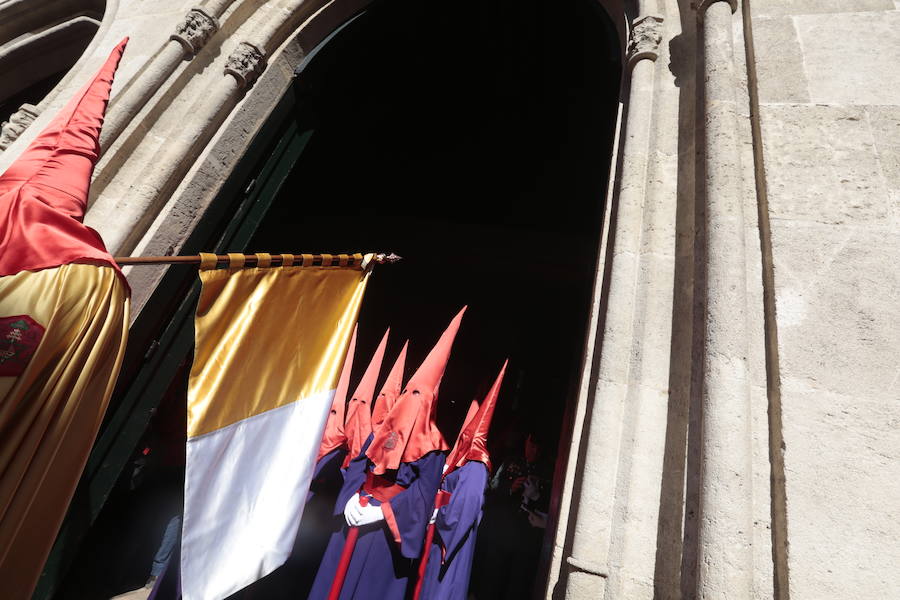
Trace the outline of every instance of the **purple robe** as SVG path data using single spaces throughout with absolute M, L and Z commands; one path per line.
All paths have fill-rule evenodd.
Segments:
M 429 555 L 421 593 L 420 600 L 463 600 L 467 598 L 472 564 L 475 548 L 477 528 L 480 522 L 489 473 L 482 462 L 471 461 L 450 472 L 442 482 L 441 489 L 451 493 L 449 503 L 439 509 L 435 522 L 436 531 Z
M 386 520 L 361 527 L 340 595 L 341 600 L 361 599 L 402 600 L 407 594 L 407 588 L 414 579 L 427 525 L 432 509 L 434 496 L 438 488 L 445 459 L 444 452 L 432 452 L 414 462 L 401 464 L 396 472 L 389 472 L 384 476 L 407 488 L 389 500 L 400 539 L 399 546 Z M 309 600 L 323 600 L 327 598 L 342 552 L 348 529 L 346 525 L 332 536 L 322 560 L 309 596 Z M 341 515 L 348 500 L 362 487 L 367 472 L 373 466 L 364 454 L 373 436 L 370 436 L 358 457 L 351 461 L 344 474 L 344 484 L 336 501 L 334 515 Z M 372 497 L 370 504 L 376 506 L 382 504 Z
M 336 448 L 328 453 L 318 460 L 314 469 L 307 498 L 308 503 L 315 495 L 324 493 L 330 495 L 337 493 L 341 488 L 343 484 L 343 477 L 341 466 L 347 453 L 346 449 Z

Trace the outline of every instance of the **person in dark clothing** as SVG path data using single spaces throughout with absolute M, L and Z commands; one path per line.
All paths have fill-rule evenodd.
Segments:
M 483 521 L 479 533 L 471 592 L 477 600 L 510 599 L 522 600 L 531 597 L 544 533 L 549 505 L 552 476 L 552 462 L 544 456 L 541 442 L 536 431 L 526 436 L 522 453 L 505 459 L 491 480 L 485 505 Z

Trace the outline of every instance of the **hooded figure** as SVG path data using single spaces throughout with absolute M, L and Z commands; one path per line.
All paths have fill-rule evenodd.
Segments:
M 373 429 L 377 430 L 382 424 L 402 391 L 402 383 L 405 366 L 405 362 L 408 345 L 408 340 L 404 344 L 376 399 L 376 402 L 372 414 L 372 421 Z
M 348 442 L 345 430 L 345 416 L 347 395 L 357 339 L 358 325 L 353 331 L 348 349 L 338 381 L 317 457 L 317 461 L 313 474 L 307 501 L 311 500 L 314 494 L 326 493 L 332 495 L 336 494 L 343 482 L 340 470 L 341 465 L 347 456 Z
M 0 178 L 0 578 L 4 583 L 5 597 L 15 600 L 29 598 L 53 543 L 107 407 L 124 352 L 129 319 L 129 289 L 98 234 L 82 224 L 93 168 L 99 156 L 99 137 L 115 71 L 124 50 L 126 38 L 113 51 L 100 70 L 56 116 Z
M 415 560 L 419 556 L 448 447 L 434 422 L 435 404 L 439 387 L 465 307 L 452 321 L 435 346 L 409 381 L 379 428 L 367 441 L 360 455 L 351 461 L 345 473 L 345 482 L 335 506 L 335 515 L 343 513 L 348 526 L 332 536 L 309 596 L 310 600 L 335 599 L 359 599 L 400 600 L 406 596 L 410 577 L 415 577 Z
M 484 497 L 491 469 L 491 462 L 487 447 L 487 437 L 500 388 L 506 371 L 507 361 L 503 365 L 492 387 L 480 406 L 473 402 L 453 449 L 448 456 L 440 489 L 435 499 L 434 536 L 430 536 L 423 552 L 420 577 L 414 597 L 431 600 L 465 600 L 468 596 L 469 581 L 475 549 L 477 529 L 481 519 Z
M 389 333 L 389 328 L 385 333 L 378 347 L 349 402 L 347 410 L 347 419 L 345 425 L 345 431 L 349 450 L 343 462 L 342 468 L 346 468 L 349 464 L 350 460 L 359 456 L 364 444 L 372 433 L 372 426 L 371 409 L 375 393 L 375 388 L 382 364 Z

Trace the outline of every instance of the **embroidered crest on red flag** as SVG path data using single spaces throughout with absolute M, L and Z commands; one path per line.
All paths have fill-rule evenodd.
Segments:
M 0 376 L 18 376 L 24 371 L 38 346 L 45 332 L 44 327 L 25 314 L 0 318 Z

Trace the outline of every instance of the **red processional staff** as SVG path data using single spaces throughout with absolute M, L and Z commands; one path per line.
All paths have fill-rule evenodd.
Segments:
M 435 423 L 436 402 L 441 381 L 450 355 L 450 351 L 466 308 L 465 306 L 456 316 L 406 386 L 375 433 L 366 453 L 370 466 L 359 497 L 359 504 L 366 507 L 369 495 L 379 501 L 389 528 L 397 543 L 401 543 L 398 532 L 398 527 L 389 501 L 405 489 L 386 476 L 389 471 L 396 471 L 402 463 L 412 463 L 435 451 L 446 451 L 449 447 Z M 328 600 L 338 600 L 359 534 L 358 527 L 350 527 L 328 595 Z
M 399 396 L 402 390 L 402 382 L 408 345 L 408 340 L 404 345 L 378 395 L 371 417 L 371 428 L 377 429 L 384 421 L 391 408 Z M 348 530 L 348 534 L 334 580 L 344 580 L 350 559 L 357 540 L 359 531 L 357 527 L 352 527 Z M 354 455 L 351 451 L 345 459 L 345 468 Z M 331 590 L 329 597 L 336 598 L 340 591 L 339 587 L 336 593 Z M 368 498 L 362 497 L 359 502 L 364 506 L 368 504 Z
M 442 482 L 454 471 L 464 466 L 467 462 L 474 461 L 483 463 L 488 473 L 493 469 L 487 447 L 487 437 L 499 393 L 508 363 L 508 359 L 503 365 L 494 383 L 480 406 L 476 400 L 472 401 L 462 427 L 453 448 L 447 457 L 442 478 Z M 412 600 L 418 600 L 421 594 L 437 524 L 433 521 L 428 525 L 419 565 L 417 579 Z M 444 489 L 439 489 L 435 496 L 434 507 L 435 513 L 450 503 L 452 494 Z
M 388 329 L 385 333 L 377 349 L 355 391 L 352 395 L 347 408 L 347 418 L 344 428 L 345 437 L 348 450 L 343 462 L 342 468 L 346 468 L 352 459 L 359 455 L 365 441 L 372 432 L 372 426 L 370 410 L 390 330 Z M 348 532 L 347 540 L 335 578 L 345 579 L 348 563 L 359 532 L 358 527 L 352 527 Z M 366 498 L 361 498 L 360 502 L 364 507 L 368 502 Z
M 365 442 L 372 433 L 371 407 L 375 394 L 375 388 L 382 364 L 390 330 L 389 328 L 385 333 L 368 366 L 350 399 L 347 409 L 347 417 L 344 429 L 347 438 L 348 452 L 341 467 L 346 468 L 352 459 L 356 458 L 360 453 Z
M 120 367 L 127 337 L 130 301 L 128 285 L 98 234 L 83 224 L 92 172 L 99 157 L 99 137 L 114 75 L 128 39 L 114 49 L 100 70 L 58 114 L 0 177 L 0 574 L 6 599 L 29 598 L 57 533 L 99 427 Z

